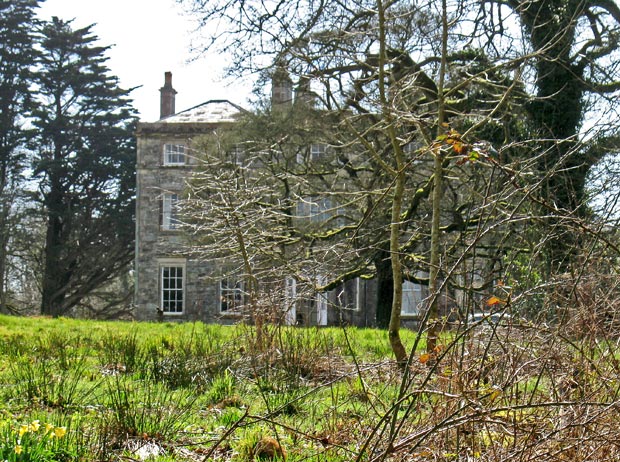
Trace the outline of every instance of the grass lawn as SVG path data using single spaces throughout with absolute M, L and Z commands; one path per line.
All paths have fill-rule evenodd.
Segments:
M 251 327 L 161 323 L 101 322 L 66 319 L 0 317 L 0 461 L 113 461 L 130 460 L 179 461 L 271 459 L 348 461 L 355 460 L 620 460 L 617 399 L 619 395 L 617 343 L 577 340 L 530 327 L 455 330 L 445 334 L 440 348 L 430 353 L 415 351 L 406 374 L 392 361 L 386 332 L 372 329 L 298 328 L 269 326 L 260 346 Z M 404 343 L 413 346 L 416 332 L 403 331 Z

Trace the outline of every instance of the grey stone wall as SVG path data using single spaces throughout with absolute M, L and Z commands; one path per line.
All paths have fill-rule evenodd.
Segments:
M 185 187 L 185 181 L 197 162 L 191 156 L 187 166 L 163 166 L 163 147 L 166 143 L 191 145 L 191 139 L 214 133 L 215 126 L 203 124 L 165 124 L 161 123 L 140 124 L 138 130 L 136 224 L 135 297 L 135 319 L 150 321 L 198 321 L 229 324 L 239 321 L 239 316 L 220 313 L 218 280 L 211 277 L 217 269 L 208 263 L 192 260 L 183 253 L 184 237 L 181 232 L 173 230 L 162 230 L 160 224 L 160 199 L 164 191 L 182 193 Z M 374 281 L 362 280 L 360 284 L 359 309 L 339 309 L 335 294 L 330 294 L 327 312 L 327 325 L 340 325 L 373 326 L 375 322 L 376 286 Z M 163 314 L 160 310 L 160 268 L 162 264 L 171 264 L 177 262 L 185 267 L 184 308 L 183 314 Z M 303 319 L 303 325 L 317 325 L 317 303 L 307 301 L 299 304 L 296 311 Z
M 206 301 L 218 299 L 214 289 L 202 280 L 202 276 L 209 272 L 208 265 L 188 259 L 183 254 L 183 235 L 177 230 L 162 230 L 160 224 L 160 202 L 163 191 L 183 193 L 185 180 L 190 173 L 194 162 L 190 159 L 189 164 L 185 166 L 163 166 L 163 146 L 167 143 L 190 145 L 190 139 L 185 135 L 146 132 L 138 135 L 136 226 L 136 260 L 135 269 L 136 287 L 135 300 L 136 310 L 135 315 L 137 319 L 154 321 L 163 319 L 170 320 L 195 320 L 210 321 L 212 317 L 208 313 L 214 308 Z M 177 261 L 185 265 L 185 303 L 183 315 L 158 313 L 160 306 L 160 268 L 163 263 Z

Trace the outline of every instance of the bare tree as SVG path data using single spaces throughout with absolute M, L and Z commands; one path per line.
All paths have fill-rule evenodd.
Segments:
M 515 255 L 535 257 L 538 237 L 525 241 L 524 220 L 536 218 L 546 231 L 561 232 L 566 214 L 582 206 L 582 179 L 560 180 L 588 169 L 598 157 L 584 158 L 583 153 L 611 138 L 604 133 L 579 140 L 579 123 L 570 130 L 549 129 L 545 119 L 568 111 L 553 99 L 574 86 L 582 89 L 567 99 L 583 120 L 587 91 L 598 88 L 583 82 L 605 78 L 595 63 L 614 52 L 614 7 L 594 5 L 565 13 L 559 28 L 551 28 L 533 8 L 543 8 L 546 2 L 517 2 L 513 5 L 473 2 L 437 3 L 359 1 L 354 3 L 285 1 L 278 4 L 186 1 L 206 22 L 218 20 L 220 28 L 208 45 L 236 49 L 230 73 L 261 72 L 273 65 L 285 66 L 298 88 L 311 88 L 315 107 L 332 126 L 332 130 L 318 130 L 322 139 L 339 152 L 328 170 L 314 175 L 313 185 L 322 196 L 335 191 L 327 179 L 338 176 L 355 191 L 348 191 L 347 208 L 358 212 L 345 226 L 324 227 L 330 231 L 314 236 L 313 244 L 347 243 L 349 250 L 340 253 L 340 270 L 321 288 L 328 289 L 350 276 L 376 276 L 379 289 L 377 308 L 379 325 L 388 326 L 398 361 L 407 359 L 398 338 L 402 279 L 432 284 L 428 318 L 439 317 L 433 303 L 442 302 L 445 315 L 469 308 L 449 301 L 459 290 L 484 292 L 494 280 L 500 278 Z M 546 86 L 566 63 L 555 51 L 570 52 L 581 39 L 592 78 L 568 72 L 563 88 L 550 91 Z M 542 259 L 557 267 L 566 255 L 551 250 L 559 240 L 549 233 Z M 561 200 L 559 193 L 570 189 L 574 202 Z M 611 83 L 596 91 L 616 91 Z M 588 16 L 592 20 L 589 27 L 581 27 Z M 298 179 L 289 168 L 285 177 Z M 523 27 L 507 27 L 510 20 Z M 433 246 L 432 258 L 427 243 Z

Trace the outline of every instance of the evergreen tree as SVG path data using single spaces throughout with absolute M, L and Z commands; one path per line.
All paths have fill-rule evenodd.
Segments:
M 135 147 L 133 133 L 135 118 L 126 90 L 121 89 L 105 65 L 107 48 L 95 46 L 96 37 L 89 27 L 73 30 L 70 23 L 54 18 L 42 28 L 42 53 L 40 69 L 37 76 L 38 92 L 38 107 L 34 113 L 37 151 L 34 166 L 34 174 L 39 180 L 39 197 L 46 214 L 45 260 L 42 278 L 42 313 L 54 316 L 64 315 L 96 289 L 126 270 L 133 257 L 135 176 L 134 171 Z
M 40 0 L 1 0 L 0 5 L 0 312 L 7 308 L 7 268 L 11 232 L 15 225 L 16 216 L 15 211 L 17 197 L 22 188 L 23 178 L 21 174 L 25 163 L 24 145 L 28 136 L 28 131 L 24 129 L 23 123 L 30 108 L 30 94 L 31 70 L 37 55 L 33 44 L 35 40 L 34 29 L 37 23 L 33 13 L 38 6 Z

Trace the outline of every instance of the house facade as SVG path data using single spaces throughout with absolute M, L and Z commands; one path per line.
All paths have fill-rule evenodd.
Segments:
M 141 122 L 137 128 L 137 176 L 135 286 L 135 316 L 137 320 L 158 321 L 201 321 L 209 323 L 235 323 L 241 319 L 241 311 L 235 308 L 243 304 L 244 288 L 242 283 L 224 278 L 215 283 L 212 275 L 218 270 L 214 263 L 193 258 L 183 251 L 187 237 L 179 227 L 176 204 L 182 197 L 188 179 L 199 162 L 198 140 L 236 123 L 245 110 L 227 100 L 212 100 L 179 112 L 175 111 L 175 91 L 172 85 L 172 74 L 167 72 L 160 93 L 160 120 L 151 123 Z M 295 302 L 295 280 L 284 281 L 287 293 L 292 295 L 288 303 L 283 303 L 281 320 L 289 324 L 308 325 L 332 325 L 347 324 L 361 326 L 375 325 L 376 285 L 373 280 L 356 278 L 327 293 L 318 293 Z M 406 282 L 403 288 L 403 320 L 417 318 L 419 307 L 426 295 L 426 288 L 420 285 Z M 288 104 L 293 100 L 292 85 L 286 79 L 274 80 L 272 91 L 272 106 Z

